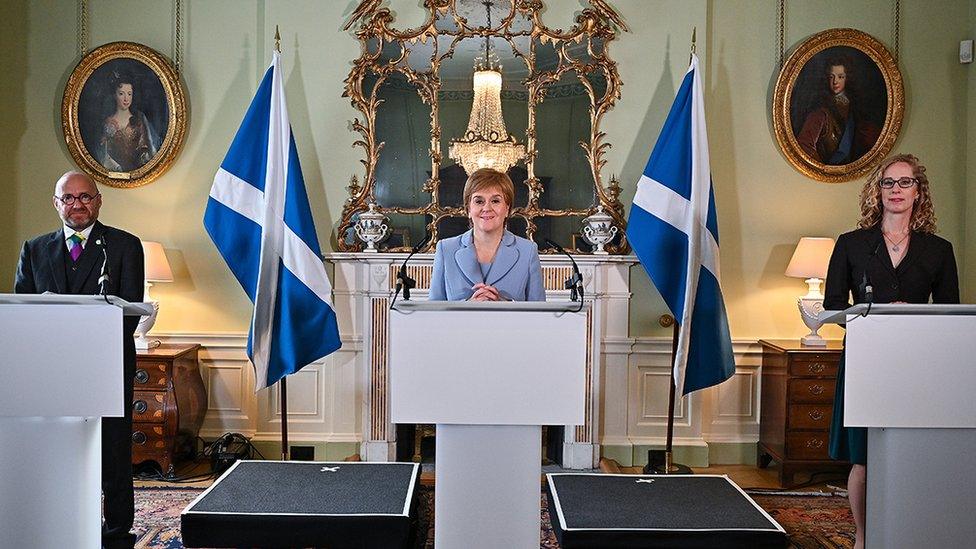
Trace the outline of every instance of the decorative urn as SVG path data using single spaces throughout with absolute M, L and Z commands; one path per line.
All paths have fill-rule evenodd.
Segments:
M 376 211 L 376 204 L 372 202 L 368 204 L 368 211 L 360 213 L 358 220 L 355 225 L 354 229 L 357 237 L 367 245 L 362 251 L 374 253 L 378 251 L 375 245 L 385 239 L 388 234 L 388 228 L 386 216 L 380 212 Z
M 582 234 L 584 239 L 594 247 L 593 254 L 606 255 L 609 253 L 603 250 L 604 245 L 613 239 L 616 235 L 618 231 L 617 227 L 613 225 L 613 218 L 604 212 L 602 204 L 597 209 L 597 211 L 583 220 Z

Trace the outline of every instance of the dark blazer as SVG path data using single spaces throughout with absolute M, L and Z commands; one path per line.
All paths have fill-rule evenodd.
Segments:
M 533 242 L 505 231 L 486 280 L 482 274 L 473 240 L 473 232 L 469 230 L 461 235 L 443 240 L 437 244 L 430 289 L 429 300 L 442 300 L 461 301 L 469 299 L 473 295 L 472 287 L 478 283 L 485 283 L 498 289 L 502 296 L 517 301 L 545 301 L 545 294 L 537 245 Z
M 16 273 L 15 292 L 38 294 L 49 292 L 64 294 L 86 295 L 99 293 L 98 279 L 105 257 L 110 278 L 105 293 L 133 302 L 142 302 L 144 285 L 144 263 L 142 246 L 138 238 L 124 231 L 106 226 L 96 221 L 78 262 L 70 261 L 62 227 L 24 243 Z M 125 316 L 123 320 L 123 402 L 125 411 L 123 417 L 102 418 L 102 489 L 104 494 L 102 536 L 102 547 L 133 547 L 136 537 L 130 533 L 134 517 L 134 501 L 132 479 L 132 419 L 133 379 L 136 367 L 136 356 L 133 335 L 139 321 L 139 316 Z
M 131 302 L 142 302 L 144 289 L 144 262 L 142 246 L 138 237 L 116 228 L 105 226 L 96 220 L 82 254 L 74 265 L 76 277 L 80 277 L 73 290 L 69 285 L 66 265 L 70 262 L 62 228 L 25 242 L 22 249 L 15 278 L 15 293 L 38 294 L 49 292 L 61 294 L 92 295 L 99 293 L 98 280 L 104 258 L 102 251 L 103 246 L 108 259 L 107 263 L 110 279 L 106 286 L 106 292 Z M 140 317 L 125 317 L 124 324 L 127 346 L 133 343 L 132 337 Z
M 899 301 L 910 303 L 939 303 L 947 304 L 959 303 L 959 290 L 957 268 L 951 243 L 937 235 L 912 231 L 906 254 L 897 268 L 893 267 L 880 227 L 876 226 L 868 229 L 860 229 L 840 235 L 834 248 L 829 264 L 826 280 L 824 310 L 842 310 L 854 304 L 865 302 L 864 287 L 865 281 L 873 287 L 873 303 L 888 303 Z

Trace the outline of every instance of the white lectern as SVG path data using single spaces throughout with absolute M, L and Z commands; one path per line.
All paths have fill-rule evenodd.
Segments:
M 121 417 L 127 403 L 123 402 L 123 314 L 148 314 L 143 304 L 130 304 L 116 297 L 90 296 L 0 294 L 0 362 L 3 380 L 0 384 L 0 547 L 100 547 L 101 501 L 101 417 Z
M 868 428 L 866 546 L 875 548 L 968 547 L 976 540 L 976 484 L 971 480 L 976 462 L 976 305 L 874 304 L 869 311 L 865 303 L 841 312 L 827 312 L 821 317 L 831 322 L 846 322 L 845 426 Z
M 390 317 L 391 419 L 399 423 L 436 423 L 436 451 L 435 544 L 438 548 L 539 548 L 540 541 L 541 425 L 576 425 L 584 423 L 586 328 L 586 309 L 574 313 L 579 303 L 512 302 L 401 302 Z

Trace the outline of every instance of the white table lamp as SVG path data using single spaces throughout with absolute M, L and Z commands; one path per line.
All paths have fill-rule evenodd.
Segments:
M 157 346 L 159 342 L 150 342 L 146 336 L 154 324 L 158 313 L 159 303 L 150 297 L 150 291 L 153 282 L 173 282 L 173 277 L 171 268 L 167 260 L 163 246 L 159 242 L 142 241 L 145 261 L 145 282 L 144 301 L 153 305 L 153 314 L 141 317 L 140 322 L 136 330 L 135 344 L 137 349 L 145 350 Z
M 826 341 L 817 333 L 822 323 L 818 319 L 818 315 L 823 309 L 823 295 L 820 288 L 821 283 L 826 276 L 829 261 L 834 245 L 834 240 L 830 238 L 814 237 L 802 237 L 797 245 L 785 274 L 791 277 L 804 278 L 809 288 L 808 293 L 798 298 L 797 304 L 803 321 L 811 331 L 801 338 L 801 344 L 807 346 L 826 346 Z

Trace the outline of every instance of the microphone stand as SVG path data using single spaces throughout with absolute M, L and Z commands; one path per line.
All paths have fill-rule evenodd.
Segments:
M 413 247 L 398 270 L 396 278 L 397 282 L 395 288 L 395 293 L 390 305 L 390 309 L 392 309 L 402 289 L 403 299 L 409 301 L 410 299 L 410 290 L 416 286 L 416 281 L 408 275 L 406 267 L 408 261 L 426 245 L 429 240 L 429 234 L 425 239 Z
M 577 264 L 571 254 L 570 254 L 558 244 L 546 237 L 545 242 L 553 247 L 559 252 L 567 256 L 571 262 L 574 273 L 570 278 L 565 281 L 564 287 L 572 292 L 570 294 L 571 301 L 579 301 L 580 305 L 576 312 L 581 311 L 584 301 L 584 289 L 582 276 Z

